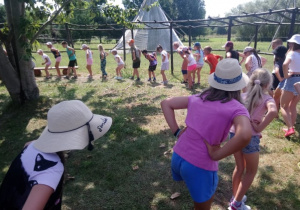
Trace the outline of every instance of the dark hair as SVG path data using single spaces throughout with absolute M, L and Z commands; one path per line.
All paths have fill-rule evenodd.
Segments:
M 156 49 L 156 51 L 159 51 L 160 49 L 163 50 L 163 47 L 159 44 Z
M 261 69 L 262 67 L 261 59 L 258 55 L 256 49 L 253 48 L 253 49 L 248 52 L 252 52 L 256 58 L 258 62 L 258 65 Z
M 276 39 L 271 42 L 279 45 L 282 45 L 283 43 L 284 42 L 280 39 Z
M 203 50 L 206 50 L 210 52 L 212 51 L 212 48 L 210 46 L 206 46 L 206 48 L 205 46 Z
M 142 49 L 142 53 L 148 53 L 148 52 L 145 48 L 143 51 Z
M 210 86 L 210 87 L 206 89 L 201 93 L 199 97 L 204 101 L 221 101 L 221 103 L 225 103 L 231 101 L 233 98 L 241 103 L 242 103 L 240 95 L 241 95 L 241 91 L 240 90 L 236 91 L 228 91 L 217 89 L 213 87 Z
M 300 45 L 296 43 L 293 43 L 293 47 L 292 50 L 295 51 L 300 49 Z
M 62 41 L 61 43 L 62 45 L 65 44 L 69 44 L 65 41 Z

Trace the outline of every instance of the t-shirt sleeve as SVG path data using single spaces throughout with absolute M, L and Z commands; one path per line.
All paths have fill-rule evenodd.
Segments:
M 236 107 L 236 109 L 233 114 L 232 117 L 232 122 L 234 118 L 238 116 L 244 116 L 250 119 L 250 116 L 248 111 L 245 107 L 244 105 L 240 104 Z
M 46 185 L 50 187 L 55 191 L 62 177 L 64 170 L 64 168 L 61 162 L 55 165 L 55 166 L 43 171 L 40 171 L 42 172 L 35 175 L 36 176 L 31 177 L 31 181 L 32 180 L 36 181 L 36 184 L 41 184 Z
M 220 55 L 214 55 L 215 58 L 218 59 L 220 58 Z
M 293 58 L 294 53 L 291 51 L 287 53 L 286 58 L 288 58 L 292 60 Z

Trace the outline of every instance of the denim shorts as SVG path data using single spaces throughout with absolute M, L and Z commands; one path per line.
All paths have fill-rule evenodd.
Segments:
M 182 72 L 183 76 L 185 74 L 187 74 L 187 70 L 182 70 Z
M 286 79 L 283 87 L 282 90 L 291 92 L 295 95 L 298 95 L 297 91 L 295 90 L 294 85 L 295 83 L 300 82 L 300 77 L 291 77 L 287 79 Z
M 174 152 L 172 158 L 171 166 L 173 179 L 176 181 L 184 181 L 189 191 L 192 198 L 194 202 L 200 203 L 204 202 L 210 199 L 215 193 L 218 183 L 218 176 L 217 171 L 211 171 L 205 170 L 195 166 L 184 160 L 184 159 Z
M 261 151 L 260 150 L 260 145 L 259 147 L 260 141 L 260 136 L 253 135 L 251 138 L 250 142 L 247 146 L 242 149 L 242 152 L 245 154 L 251 154 L 257 152 Z M 230 132 L 230 134 L 229 138 L 232 139 L 235 134 Z
M 282 89 L 284 85 L 285 81 L 285 78 L 283 81 L 279 82 L 278 87 L 276 88 Z

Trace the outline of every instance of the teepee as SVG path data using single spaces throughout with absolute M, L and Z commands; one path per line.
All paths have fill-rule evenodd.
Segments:
M 171 50 L 170 41 L 170 32 L 169 23 L 162 24 L 152 23 L 151 24 L 147 24 L 141 29 L 137 29 L 133 30 L 133 39 L 135 40 L 135 44 L 140 50 L 146 49 L 149 51 L 155 51 L 158 44 L 162 45 L 165 50 L 169 51 Z M 168 21 L 167 17 L 159 4 L 153 7 L 148 11 L 144 8 L 158 1 L 159 0 L 144 0 L 139 11 L 137 15 L 133 21 Z M 132 36 L 131 30 L 126 30 L 125 35 L 125 41 L 131 40 Z M 178 41 L 182 45 L 181 41 L 174 30 L 172 32 L 173 42 Z M 118 42 L 115 49 L 123 49 L 123 36 Z M 164 29 L 148 29 L 150 28 L 166 28 Z M 126 43 L 125 48 L 129 48 L 128 44 Z

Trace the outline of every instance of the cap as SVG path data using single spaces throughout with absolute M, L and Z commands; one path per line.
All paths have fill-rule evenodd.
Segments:
M 200 42 L 196 42 L 195 44 L 194 42 L 194 46 L 201 47 L 201 46 Z
M 253 48 L 248 46 L 249 47 L 245 47 L 243 51 L 244 53 L 249 52 L 253 50 Z
M 82 44 L 81 50 L 82 49 L 87 48 L 89 47 L 85 44 Z
M 223 47 L 222 45 L 223 48 L 228 47 L 233 47 L 233 42 L 231 41 L 227 41 Z

